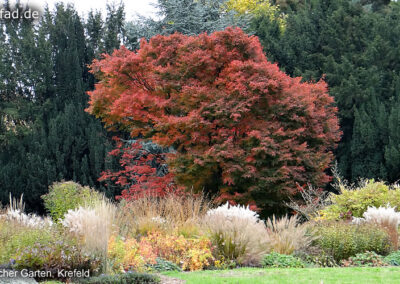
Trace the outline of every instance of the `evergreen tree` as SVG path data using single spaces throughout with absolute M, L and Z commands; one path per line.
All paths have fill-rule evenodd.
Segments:
M 110 143 L 101 123 L 83 111 L 87 106 L 87 97 L 86 92 L 94 83 L 93 75 L 88 72 L 87 66 L 98 53 L 104 38 L 100 40 L 100 21 L 97 15 L 84 24 L 71 5 L 57 4 L 54 11 L 46 10 L 39 24 L 12 22 L 2 29 L 7 32 L 6 46 L 13 46 L 11 55 L 7 55 L 7 48 L 0 47 L 3 62 L 18 70 L 1 69 L 1 78 L 9 78 L 10 82 L 1 92 L 3 102 L 9 104 L 8 108 L 2 106 L 0 110 L 2 120 L 1 127 L 9 131 L 1 132 L 4 141 L 0 153 L 0 201 L 6 204 L 10 191 L 14 197 L 23 194 L 28 210 L 43 211 L 40 197 L 54 181 L 72 180 L 101 189 L 97 180 L 109 160 L 105 158 L 110 148 Z M 85 37 L 85 26 L 87 36 L 94 36 L 89 39 Z M 114 196 L 116 192 L 110 192 L 109 196 Z M 27 66 L 21 66 L 26 62 Z
M 124 6 L 122 2 L 117 6 L 114 2 L 111 4 L 107 4 L 107 17 L 105 23 L 104 52 L 108 53 L 112 53 L 114 49 L 118 49 L 122 43 L 124 35 L 124 23 L 125 17 Z
M 398 101 L 396 101 L 391 109 L 391 111 L 388 120 L 388 142 L 385 148 L 385 153 L 384 151 L 385 156 L 386 164 L 388 175 L 388 180 L 398 181 L 399 177 L 400 169 L 400 142 L 399 144 L 400 138 L 400 105 Z
M 101 12 L 97 11 L 98 12 L 89 11 L 88 18 L 85 26 L 86 28 L 88 55 L 91 58 L 98 57 L 103 49 L 103 44 L 102 40 L 104 29 L 104 23 L 102 17 Z
M 27 20 L 23 21 L 18 20 L 0 21 L 0 36 L 1 40 L 0 47 L 0 119 L 0 144 L 3 146 L 14 142 L 14 138 L 27 131 L 31 122 L 31 116 L 34 109 L 32 101 L 40 99 L 41 94 L 32 91 L 40 81 L 40 70 L 34 68 L 38 61 L 34 39 L 33 25 L 32 21 Z M 17 5 L 16 8 L 23 9 Z
M 317 80 L 324 76 L 338 107 L 343 137 L 336 152 L 339 168 L 346 178 L 355 180 L 361 177 L 387 179 L 392 182 L 400 178 L 395 161 L 396 157 L 395 133 L 396 108 L 398 99 L 399 57 L 398 47 L 400 36 L 400 18 L 399 2 L 379 1 L 315 0 L 301 3 L 289 11 L 285 31 L 279 34 L 265 15 L 258 15 L 252 22 L 252 28 L 260 38 L 267 54 L 272 61 L 278 62 L 281 68 L 291 75 L 302 76 L 304 80 Z M 372 10 L 371 3 L 376 6 Z
M 88 15 L 87 21 L 85 25 L 85 29 L 87 41 L 87 50 L 86 54 L 87 58 L 86 61 L 90 62 L 89 61 L 94 58 L 100 58 L 102 53 L 104 50 L 103 34 L 104 30 L 104 23 L 102 17 L 101 12 L 97 11 L 97 12 L 90 11 Z M 95 82 L 95 78 L 89 74 L 88 81 L 89 89 L 93 89 Z
M 147 18 L 139 17 L 136 21 L 128 22 L 126 26 L 126 38 L 125 45 L 132 50 L 138 49 L 141 37 L 148 39 L 157 34 L 161 34 L 165 35 L 172 34 L 176 32 L 188 35 L 195 35 L 205 32 L 210 33 L 218 30 L 222 30 L 229 26 L 238 26 L 246 28 L 250 17 L 243 15 L 238 15 L 233 11 L 227 11 L 224 7 L 226 0 L 158 0 L 156 6 L 158 10 L 158 20 Z

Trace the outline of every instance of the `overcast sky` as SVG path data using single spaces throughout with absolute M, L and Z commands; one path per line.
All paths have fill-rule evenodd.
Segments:
M 31 3 L 43 7 L 47 1 L 50 8 L 53 8 L 56 2 L 73 3 L 80 15 L 84 14 L 86 15 L 90 9 L 103 11 L 103 15 L 105 15 L 106 8 L 106 4 L 112 2 L 112 0 L 21 0 L 21 3 Z M 136 14 L 140 14 L 146 16 L 153 16 L 155 13 L 155 8 L 151 4 L 156 2 L 156 0 L 122 0 L 125 6 L 126 19 L 129 20 L 133 18 Z M 120 0 L 115 0 L 116 4 L 120 2 Z

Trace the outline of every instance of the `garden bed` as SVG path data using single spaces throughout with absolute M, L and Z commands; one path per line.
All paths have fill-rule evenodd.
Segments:
M 303 221 L 297 216 L 270 217 L 264 220 L 248 207 L 227 204 L 216 206 L 202 196 L 167 195 L 162 198 L 151 196 L 116 204 L 91 189 L 72 182 L 57 183 L 51 188 L 49 194 L 44 197 L 49 216 L 40 216 L 24 213 L 22 201 L 10 200 L 10 204 L 0 215 L 0 263 L 10 263 L 7 269 L 38 273 L 30 276 L 40 282 L 54 280 L 72 283 L 161 283 L 221 283 L 341 283 L 395 283 L 393 279 L 400 278 L 400 252 L 398 248 L 400 213 L 394 210 L 398 207 L 384 206 L 390 198 L 398 202 L 399 188 L 391 188 L 380 182 L 368 181 L 356 189 L 343 188 L 342 195 L 333 196 L 329 205 L 324 202 L 316 207 L 312 204 L 308 207 L 320 210 L 301 214 L 310 221 Z M 69 193 L 70 204 L 64 202 L 65 192 Z M 0 275 L 0 283 L 10 277 Z M 372 200 L 367 196 L 376 196 L 378 200 Z M 319 193 L 308 188 L 313 195 Z M 353 209 L 362 206 L 359 212 Z M 341 198 L 350 195 L 354 198 Z

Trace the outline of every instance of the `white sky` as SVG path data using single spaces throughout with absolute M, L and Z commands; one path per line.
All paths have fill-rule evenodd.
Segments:
M 96 10 L 100 10 L 103 12 L 103 16 L 105 16 L 106 8 L 106 3 L 111 3 L 114 1 L 112 0 L 22 0 L 21 3 L 30 3 L 40 7 L 44 7 L 46 2 L 47 2 L 50 8 L 53 9 L 55 3 L 59 2 L 70 3 L 74 4 L 76 10 L 78 11 L 79 15 L 86 15 L 91 9 Z M 130 20 L 137 14 L 145 16 L 154 16 L 156 10 L 151 4 L 156 2 L 156 0 L 121 0 L 125 4 L 125 10 L 126 20 Z M 120 0 L 114 0 L 118 4 Z

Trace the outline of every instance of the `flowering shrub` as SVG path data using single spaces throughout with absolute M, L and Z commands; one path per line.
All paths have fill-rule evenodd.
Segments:
M 132 270 L 137 271 L 144 271 L 147 264 L 156 264 L 156 255 L 153 250 L 150 243 L 143 239 L 139 242 L 134 239 L 129 239 L 125 240 L 112 236 L 109 241 L 108 246 L 108 258 L 111 263 L 112 269 L 117 272 L 124 271 Z
M 9 221 L 13 221 L 19 223 L 19 224 L 28 227 L 41 229 L 40 228 L 48 227 L 53 225 L 53 223 L 49 217 L 44 218 L 40 217 L 34 214 L 26 214 L 19 209 L 17 209 L 9 208 L 4 215 L 0 215 L 0 218 L 3 218 Z
M 250 222 L 255 223 L 259 222 L 259 215 L 254 211 L 249 208 L 249 206 L 245 207 L 246 206 L 235 205 L 231 205 L 230 206 L 228 202 L 225 204 L 214 209 L 211 209 L 207 211 L 207 216 L 211 217 L 220 214 L 227 218 L 234 217 L 245 219 L 249 221 Z
M 186 238 L 181 235 L 165 235 L 155 232 L 141 239 L 150 243 L 158 256 L 177 264 L 180 265 L 183 270 L 200 270 L 214 263 L 214 259 L 211 249 L 212 245 L 209 239 L 205 238 L 196 239 L 194 238 Z
M 32 246 L 37 243 L 44 244 L 50 243 L 53 239 L 57 238 L 50 228 L 46 228 L 40 229 L 36 228 L 26 227 L 19 226 L 13 222 L 7 221 L 5 222 L 0 222 L 0 263 L 7 263 L 14 257 L 16 252 L 19 248 L 23 248 Z

